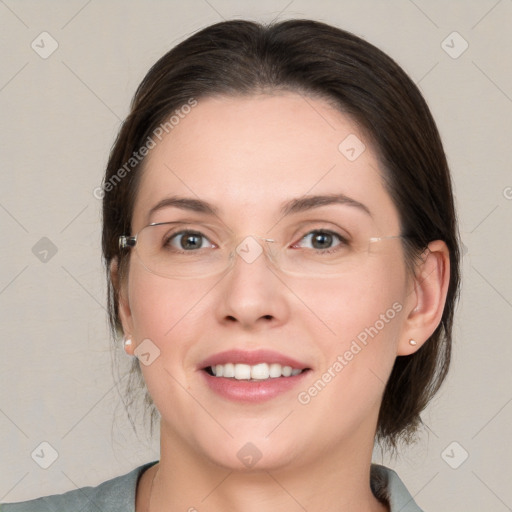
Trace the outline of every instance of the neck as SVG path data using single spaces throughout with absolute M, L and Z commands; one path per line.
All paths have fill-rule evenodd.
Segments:
M 170 437 L 163 431 L 161 436 L 161 461 L 145 473 L 139 484 L 137 499 L 137 512 L 169 512 L 181 510 L 196 512 L 207 509 L 211 511 L 257 512 L 280 510 L 292 510 L 314 512 L 342 511 L 387 512 L 389 508 L 380 503 L 372 494 L 369 484 L 372 444 L 365 450 L 364 457 L 359 443 L 346 443 L 341 450 L 320 454 L 314 459 L 305 460 L 302 465 L 244 470 L 221 467 L 201 457 L 182 442 L 168 443 Z

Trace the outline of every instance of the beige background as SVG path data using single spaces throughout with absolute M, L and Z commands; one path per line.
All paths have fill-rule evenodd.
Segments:
M 454 177 L 464 247 L 464 288 L 456 322 L 454 361 L 449 379 L 424 416 L 428 428 L 417 443 L 394 461 L 376 454 L 375 460 L 395 468 L 425 511 L 512 511 L 511 468 L 512 380 L 511 376 L 512 288 L 511 254 L 512 186 L 511 157 L 512 105 L 512 0 L 480 0 L 306 1 L 272 0 L 245 3 L 230 0 L 150 1 L 28 1 L 0 0 L 0 55 L 1 160 L 0 217 L 2 240 L 0 259 L 1 368 L 0 411 L 0 501 L 15 501 L 98 483 L 158 457 L 158 443 L 134 435 L 121 407 L 113 378 L 105 309 L 105 289 L 100 257 L 100 203 L 92 194 L 100 183 L 108 152 L 136 87 L 151 64 L 177 42 L 207 24 L 236 17 L 264 20 L 306 17 L 326 21 L 352 31 L 387 51 L 418 82 L 437 120 Z M 37 462 L 49 462 L 52 449 L 39 443 L 48 442 L 59 455 L 49 469 L 42 469 L 30 454 L 45 453 Z M 45 31 L 59 44 L 57 50 L 45 59 L 39 55 L 50 50 L 53 43 Z M 470 47 L 456 59 L 450 56 L 463 50 L 464 39 Z M 455 470 L 462 460 L 465 450 L 470 456 Z M 463 37 L 452 36 L 442 43 L 455 30 Z

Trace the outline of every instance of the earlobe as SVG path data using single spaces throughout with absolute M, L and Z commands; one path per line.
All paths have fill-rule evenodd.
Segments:
M 132 326 L 132 318 L 128 298 L 126 283 L 123 283 L 119 274 L 119 271 L 117 258 L 114 258 L 110 265 L 110 273 L 112 285 L 114 288 L 117 298 L 117 312 L 122 325 L 124 335 L 123 338 L 123 347 L 127 354 L 133 355 L 134 348 L 132 340 L 133 327 Z
M 129 355 L 133 356 L 134 354 L 134 348 L 132 338 L 126 335 L 123 338 L 123 345 L 125 352 Z
M 411 295 L 408 315 L 405 321 L 405 326 L 399 343 L 397 355 L 409 355 L 415 353 L 429 338 L 437 328 L 442 318 L 450 279 L 450 268 L 449 251 L 445 243 L 439 240 L 430 243 L 427 249 L 422 255 L 419 261 L 414 278 L 414 290 Z

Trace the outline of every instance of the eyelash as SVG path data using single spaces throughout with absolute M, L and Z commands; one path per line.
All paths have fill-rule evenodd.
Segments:
M 211 245 L 217 245 L 210 241 L 208 237 L 202 233 L 198 231 L 192 230 L 183 230 L 166 236 L 164 239 L 164 246 L 169 246 L 173 247 L 172 242 L 173 239 L 178 239 L 181 235 L 182 237 L 187 236 L 196 236 L 201 237 L 205 240 L 207 240 Z M 182 249 L 175 248 L 176 250 L 180 250 L 184 252 L 192 252 L 190 251 L 185 251 Z
M 315 229 L 308 232 L 300 238 L 299 242 L 293 244 L 294 247 L 304 240 L 308 237 L 318 235 L 328 235 L 333 237 L 337 239 L 338 243 L 331 247 L 324 249 L 320 249 L 310 248 L 317 253 L 326 254 L 330 254 L 339 250 L 340 249 L 349 245 L 348 240 L 342 235 L 331 230 L 325 229 Z
M 299 245 L 302 242 L 308 237 L 321 234 L 331 236 L 336 239 L 337 239 L 338 243 L 332 247 L 322 249 L 308 248 L 317 253 L 330 254 L 342 248 L 350 245 L 346 237 L 338 233 L 328 229 L 321 229 L 317 228 L 307 232 L 299 238 L 297 242 L 290 244 L 290 247 L 296 249 L 300 248 Z M 172 245 L 172 241 L 180 237 L 189 236 L 195 236 L 202 237 L 203 241 L 206 240 L 213 246 L 218 246 L 205 235 L 199 231 L 193 230 L 183 230 L 181 231 L 167 235 L 164 239 L 164 246 L 169 246 L 173 247 L 177 250 L 180 250 L 184 252 L 192 252 L 177 248 Z

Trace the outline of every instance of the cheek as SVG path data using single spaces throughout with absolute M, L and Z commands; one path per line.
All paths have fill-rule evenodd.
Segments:
M 167 395 L 170 389 L 179 392 L 176 382 L 186 383 L 195 370 L 191 362 L 190 354 L 197 340 L 201 338 L 208 301 L 208 289 L 204 283 L 199 283 L 192 280 L 172 280 L 153 275 L 142 268 L 132 268 L 129 284 L 129 297 L 134 330 L 133 337 L 136 348 L 156 354 L 156 358 L 149 366 L 141 365 L 148 390 L 159 407 L 159 397 Z
M 200 338 L 207 301 L 205 297 L 205 285 L 191 280 L 172 280 L 153 275 L 142 268 L 134 266 L 130 271 L 129 286 L 129 298 L 134 330 L 133 337 L 136 347 L 149 353 L 149 365 L 141 364 L 141 368 L 147 388 L 160 412 L 165 415 L 172 414 L 172 408 L 190 405 L 190 397 L 183 390 L 182 386 L 187 384 L 194 369 L 191 364 L 189 355 L 195 341 Z M 139 359 L 144 363 L 144 358 L 142 354 Z M 169 400 L 168 396 L 173 396 L 174 400 Z
M 346 276 L 335 281 L 326 281 L 322 287 L 318 287 L 318 292 L 310 294 L 305 302 L 309 311 L 307 328 L 323 355 L 322 367 L 329 368 L 341 357 L 344 366 L 343 373 L 352 375 L 353 382 L 367 379 L 372 370 L 381 380 L 386 381 L 396 356 L 397 347 L 403 322 L 406 281 L 405 267 L 384 261 L 364 272 Z
M 390 261 L 382 260 L 366 268 L 362 271 L 334 279 L 327 279 L 320 285 L 316 282 L 314 293 L 307 294 L 307 289 L 302 285 L 304 295 L 307 299 L 307 306 L 318 318 L 323 320 L 335 338 L 342 339 L 353 337 L 378 322 L 379 330 L 383 330 L 380 322 L 381 314 L 385 316 L 385 325 L 396 325 L 400 323 L 396 313 L 401 307 L 394 304 L 402 305 L 405 299 L 406 283 L 405 265 L 397 265 Z M 387 322 L 388 318 L 394 322 Z
M 129 299 L 136 341 L 149 337 L 158 345 L 165 344 L 167 340 L 173 338 L 174 331 L 179 328 L 180 322 L 196 315 L 200 308 L 193 307 L 199 302 L 204 291 L 204 285 L 199 284 L 193 280 L 173 280 L 154 275 L 138 265 L 134 265 L 130 272 L 129 287 Z
M 330 427 L 320 427 L 331 429 L 333 437 L 356 428 L 367 418 L 378 413 L 379 404 L 396 357 L 397 345 L 404 316 L 405 271 L 390 266 L 385 273 L 381 269 L 356 276 L 349 276 L 338 283 L 326 283 L 321 293 L 310 295 L 307 304 L 308 308 L 315 313 L 303 325 L 309 332 L 323 356 L 314 379 L 310 380 L 297 397 L 306 417 L 329 418 Z

